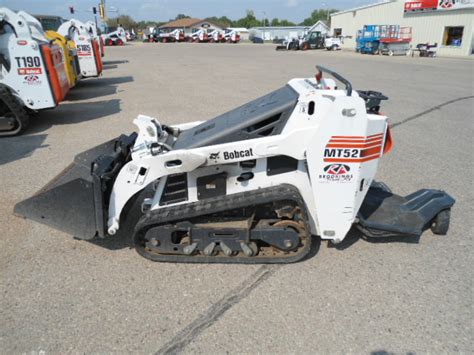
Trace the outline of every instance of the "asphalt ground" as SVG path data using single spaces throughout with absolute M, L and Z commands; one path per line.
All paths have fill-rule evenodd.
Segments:
M 472 283 L 473 247 L 473 163 L 474 61 L 470 59 L 367 56 L 346 52 L 276 52 L 273 46 L 245 44 L 158 44 L 137 43 L 121 47 L 106 47 L 104 77 L 82 81 L 58 108 L 38 114 L 25 135 L 0 139 L 0 268 L 1 272 L 0 353 L 48 352 L 233 353 L 473 353 L 473 292 Z M 381 161 L 378 178 L 388 184 L 395 193 L 406 194 L 425 187 L 443 189 L 456 198 L 449 235 L 437 236 L 428 231 L 418 240 L 369 241 L 352 234 L 337 248 L 323 242 L 306 261 L 284 266 L 202 265 L 153 263 L 139 256 L 131 247 L 130 235 L 123 235 L 96 244 L 75 240 L 68 235 L 39 224 L 13 216 L 14 204 L 32 195 L 71 162 L 75 154 L 134 129 L 132 120 L 140 113 L 157 117 L 161 122 L 169 124 L 208 119 L 282 86 L 291 78 L 314 76 L 316 63 L 330 67 L 349 79 L 355 88 L 381 91 L 391 98 L 382 108 L 393 124 L 394 150 Z

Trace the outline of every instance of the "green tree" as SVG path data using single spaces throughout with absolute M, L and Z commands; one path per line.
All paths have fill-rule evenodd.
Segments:
M 236 20 L 233 25 L 236 27 L 243 27 L 247 28 L 256 27 L 260 26 L 262 23 L 261 21 L 257 19 L 253 10 L 246 10 L 246 16 L 243 18 Z
M 221 16 L 218 20 L 220 23 L 225 24 L 226 24 L 227 27 L 229 27 L 233 26 L 233 21 L 226 16 Z
M 130 29 L 136 27 L 137 25 L 135 21 L 130 16 L 126 15 L 120 15 L 120 16 L 113 18 L 108 18 L 106 22 L 108 27 L 115 27 L 119 25 L 119 24 L 126 29 Z
M 338 11 L 340 10 L 334 9 L 317 9 L 312 12 L 310 17 L 306 18 L 300 25 L 308 26 L 312 26 L 320 20 L 324 21 L 325 23 L 329 24 L 330 20 L 330 14 Z
M 177 20 L 186 18 L 190 18 L 190 16 L 183 14 L 178 14 L 175 18 L 174 20 Z
M 138 29 L 146 29 L 150 27 L 158 27 L 164 24 L 164 22 L 148 21 L 138 21 L 136 25 Z
M 293 22 L 289 21 L 285 19 L 284 19 L 280 21 L 280 26 L 294 26 L 297 25 Z
M 224 28 L 227 27 L 232 27 L 234 22 L 225 16 L 219 17 L 213 16 L 211 17 L 206 18 L 206 20 L 211 21 L 219 25 Z

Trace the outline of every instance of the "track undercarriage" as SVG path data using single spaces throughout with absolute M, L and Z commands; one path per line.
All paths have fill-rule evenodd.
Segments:
M 0 136 L 13 136 L 18 134 L 24 130 L 28 126 L 29 120 L 29 116 L 25 109 L 18 101 L 10 92 L 7 88 L 0 86 Z
M 293 262 L 304 257 L 310 249 L 311 239 L 304 205 L 297 193 L 291 186 L 282 186 L 275 188 L 262 189 L 256 193 L 245 193 L 228 196 L 215 201 L 208 200 L 185 205 L 171 207 L 149 212 L 138 223 L 135 230 L 135 243 L 137 250 L 142 256 L 155 261 L 185 262 L 270 263 L 278 263 Z

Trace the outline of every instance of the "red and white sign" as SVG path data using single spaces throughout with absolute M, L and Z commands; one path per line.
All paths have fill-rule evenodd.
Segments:
M 40 68 L 18 68 L 18 74 L 21 75 L 38 74 L 42 74 L 42 68 L 38 67 Z
M 428 11 L 451 10 L 470 8 L 474 8 L 474 0 L 414 0 L 409 0 L 405 2 L 404 9 L 405 12 Z

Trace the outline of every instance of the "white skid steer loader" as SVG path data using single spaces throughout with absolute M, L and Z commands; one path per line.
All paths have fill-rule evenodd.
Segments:
M 16 205 L 14 213 L 60 229 L 83 239 L 112 237 L 129 223 L 133 223 L 135 248 L 144 257 L 157 261 L 185 262 L 284 263 L 300 260 L 309 252 L 313 235 L 339 244 L 354 224 L 368 237 L 419 236 L 427 228 L 438 234 L 446 234 L 449 224 L 449 212 L 454 200 L 443 191 L 424 189 L 405 197 L 398 196 L 373 181 L 380 159 L 392 146 L 387 117 L 379 113 L 380 102 L 387 97 L 375 91 L 355 91 L 347 80 L 335 73 L 318 65 L 319 72 L 315 79 L 293 79 L 286 86 L 209 121 L 167 126 L 150 117 L 140 115 L 134 122 L 138 127 L 138 133 L 120 137 L 76 156 L 74 163 L 34 196 Z M 322 72 L 327 72 L 345 85 L 345 89 L 338 89 L 334 80 L 322 78 Z M 131 222 L 129 215 L 138 206 L 142 207 L 140 220 Z
M 233 29 L 227 29 L 224 31 L 223 40 L 224 42 L 231 43 L 238 43 L 240 40 L 240 33 Z
M 100 39 L 89 32 L 87 26 L 79 20 L 73 19 L 65 22 L 56 31 L 67 38 L 71 39 L 76 43 L 80 69 L 82 77 L 86 78 L 89 77 L 97 77 L 101 75 L 103 67 L 101 58 L 100 43 Z
M 87 30 L 92 39 L 94 39 L 98 42 L 99 46 L 98 46 L 100 54 L 100 57 L 104 57 L 105 53 L 103 36 L 102 38 L 101 34 L 100 34 L 96 24 L 94 21 L 87 21 L 84 25 L 86 30 Z
M 69 90 L 69 84 L 64 61 L 65 57 L 62 48 L 48 39 L 37 19 L 22 11 L 16 12 L 4 7 L 0 9 L 0 136 L 11 136 L 19 134 L 25 130 L 29 123 L 29 113 L 41 110 L 53 108 L 63 99 Z

